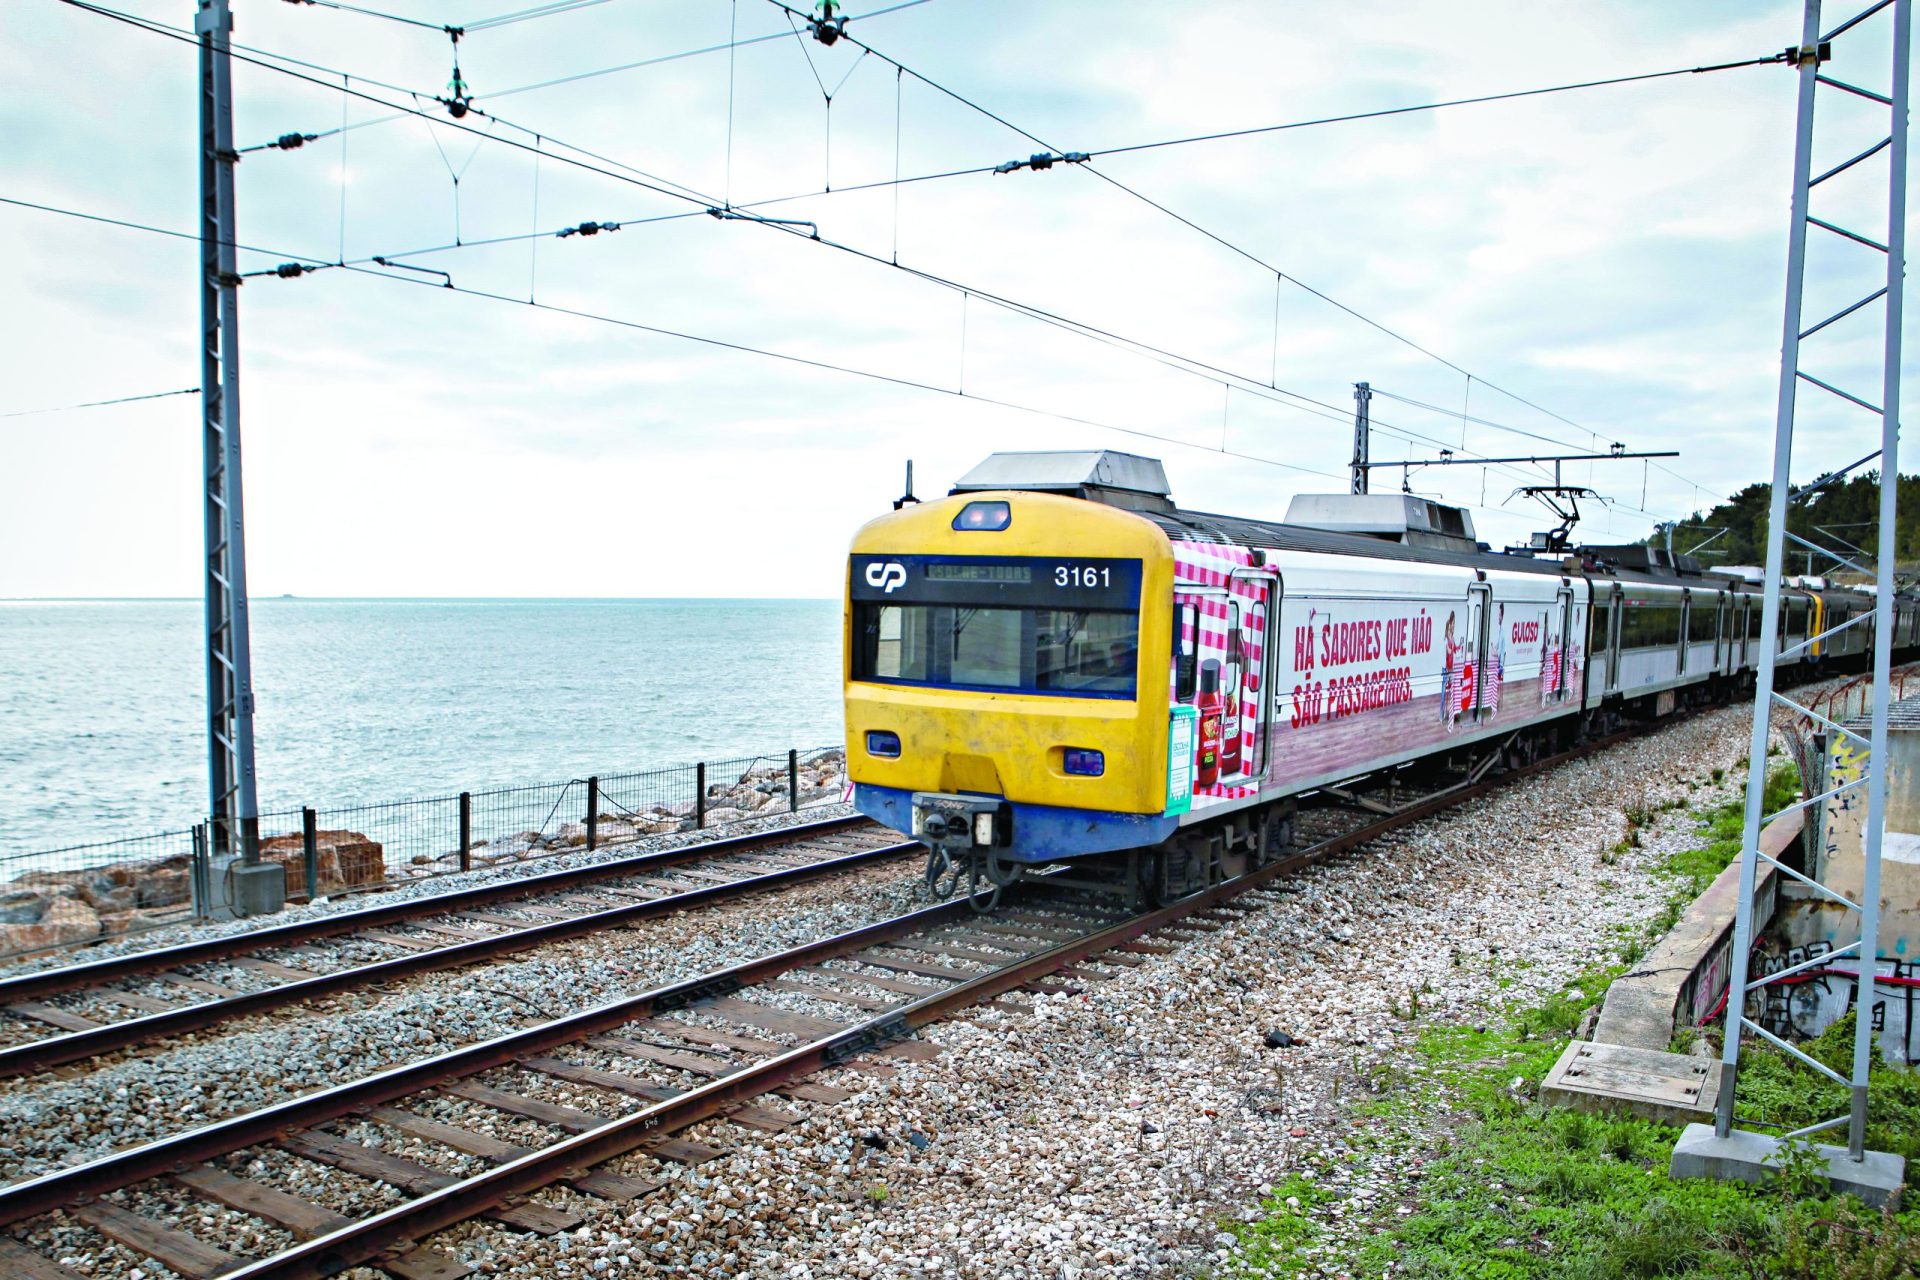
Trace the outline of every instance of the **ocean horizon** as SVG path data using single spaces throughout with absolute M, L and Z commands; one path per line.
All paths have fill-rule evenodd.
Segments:
M 258 796 L 262 812 L 370 803 L 832 745 L 840 742 L 840 604 L 832 599 L 691 597 L 318 597 L 258 594 L 251 599 Z M 207 805 L 203 604 L 197 597 L 0 597 L 0 856 L 184 828 L 202 819 Z

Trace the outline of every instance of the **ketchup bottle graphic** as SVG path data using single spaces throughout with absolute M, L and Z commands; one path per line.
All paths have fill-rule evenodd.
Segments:
M 1196 705 L 1198 713 L 1198 739 L 1196 769 L 1196 785 L 1205 787 L 1217 784 L 1220 768 L 1223 701 L 1219 688 L 1220 662 L 1210 659 L 1202 662 L 1199 693 Z
M 1238 625 L 1229 629 L 1226 646 L 1226 664 L 1221 688 L 1223 707 L 1221 725 L 1220 773 L 1230 776 L 1242 772 L 1242 715 L 1243 703 L 1242 688 L 1246 666 L 1244 642 Z

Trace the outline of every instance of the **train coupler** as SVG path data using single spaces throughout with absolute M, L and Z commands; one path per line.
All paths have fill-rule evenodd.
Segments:
M 965 882 L 969 900 L 979 911 L 990 911 L 998 902 L 1000 890 L 1020 878 L 1020 865 L 1002 857 L 998 850 L 1010 834 L 1005 802 L 997 797 L 935 793 L 915 793 L 912 799 L 912 835 L 929 849 L 924 880 L 929 896 L 938 901 L 951 897 Z

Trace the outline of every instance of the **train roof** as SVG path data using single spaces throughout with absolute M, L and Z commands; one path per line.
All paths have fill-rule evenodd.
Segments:
M 952 494 L 998 491 L 1047 491 L 1126 510 L 1159 526 L 1171 539 L 1553 576 L 1580 576 L 1636 584 L 1759 592 L 1760 584 L 1741 573 L 1710 570 L 1683 556 L 1678 563 L 1663 563 L 1664 553 L 1635 544 L 1581 548 L 1559 560 L 1495 551 L 1474 539 L 1472 522 L 1464 511 L 1405 494 L 1299 495 L 1287 513 L 1300 522 L 1271 521 L 1185 510 L 1175 504 L 1160 460 L 1111 450 L 994 453 L 953 487 Z M 1809 590 L 1786 584 L 1784 590 Z
M 1368 558 L 1550 576 L 1583 576 L 1674 587 L 1699 586 L 1714 590 L 1733 588 L 1752 590 L 1752 585 L 1713 573 L 1683 575 L 1675 572 L 1654 572 L 1621 567 L 1579 557 L 1551 560 L 1493 551 L 1480 544 L 1462 543 L 1456 546 L 1412 545 L 1381 537 L 1174 508 L 1167 511 L 1140 511 L 1135 513 L 1155 523 L 1174 539 Z

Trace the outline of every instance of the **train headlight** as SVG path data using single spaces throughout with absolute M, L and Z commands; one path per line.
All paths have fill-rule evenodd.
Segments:
M 1007 528 L 1011 521 L 1010 503 L 1004 500 L 970 501 L 954 518 L 951 527 L 959 531 L 1000 531 Z
M 865 737 L 867 751 L 871 756 L 887 758 L 898 758 L 901 754 L 901 741 L 898 734 L 890 731 L 868 730 Z
M 1104 755 L 1101 751 L 1090 749 L 1067 748 L 1063 750 L 1062 767 L 1065 773 L 1079 776 L 1098 777 L 1104 775 Z
M 994 842 L 993 814 L 985 812 L 975 814 L 973 821 L 974 840 L 977 845 L 984 846 L 991 846 Z

